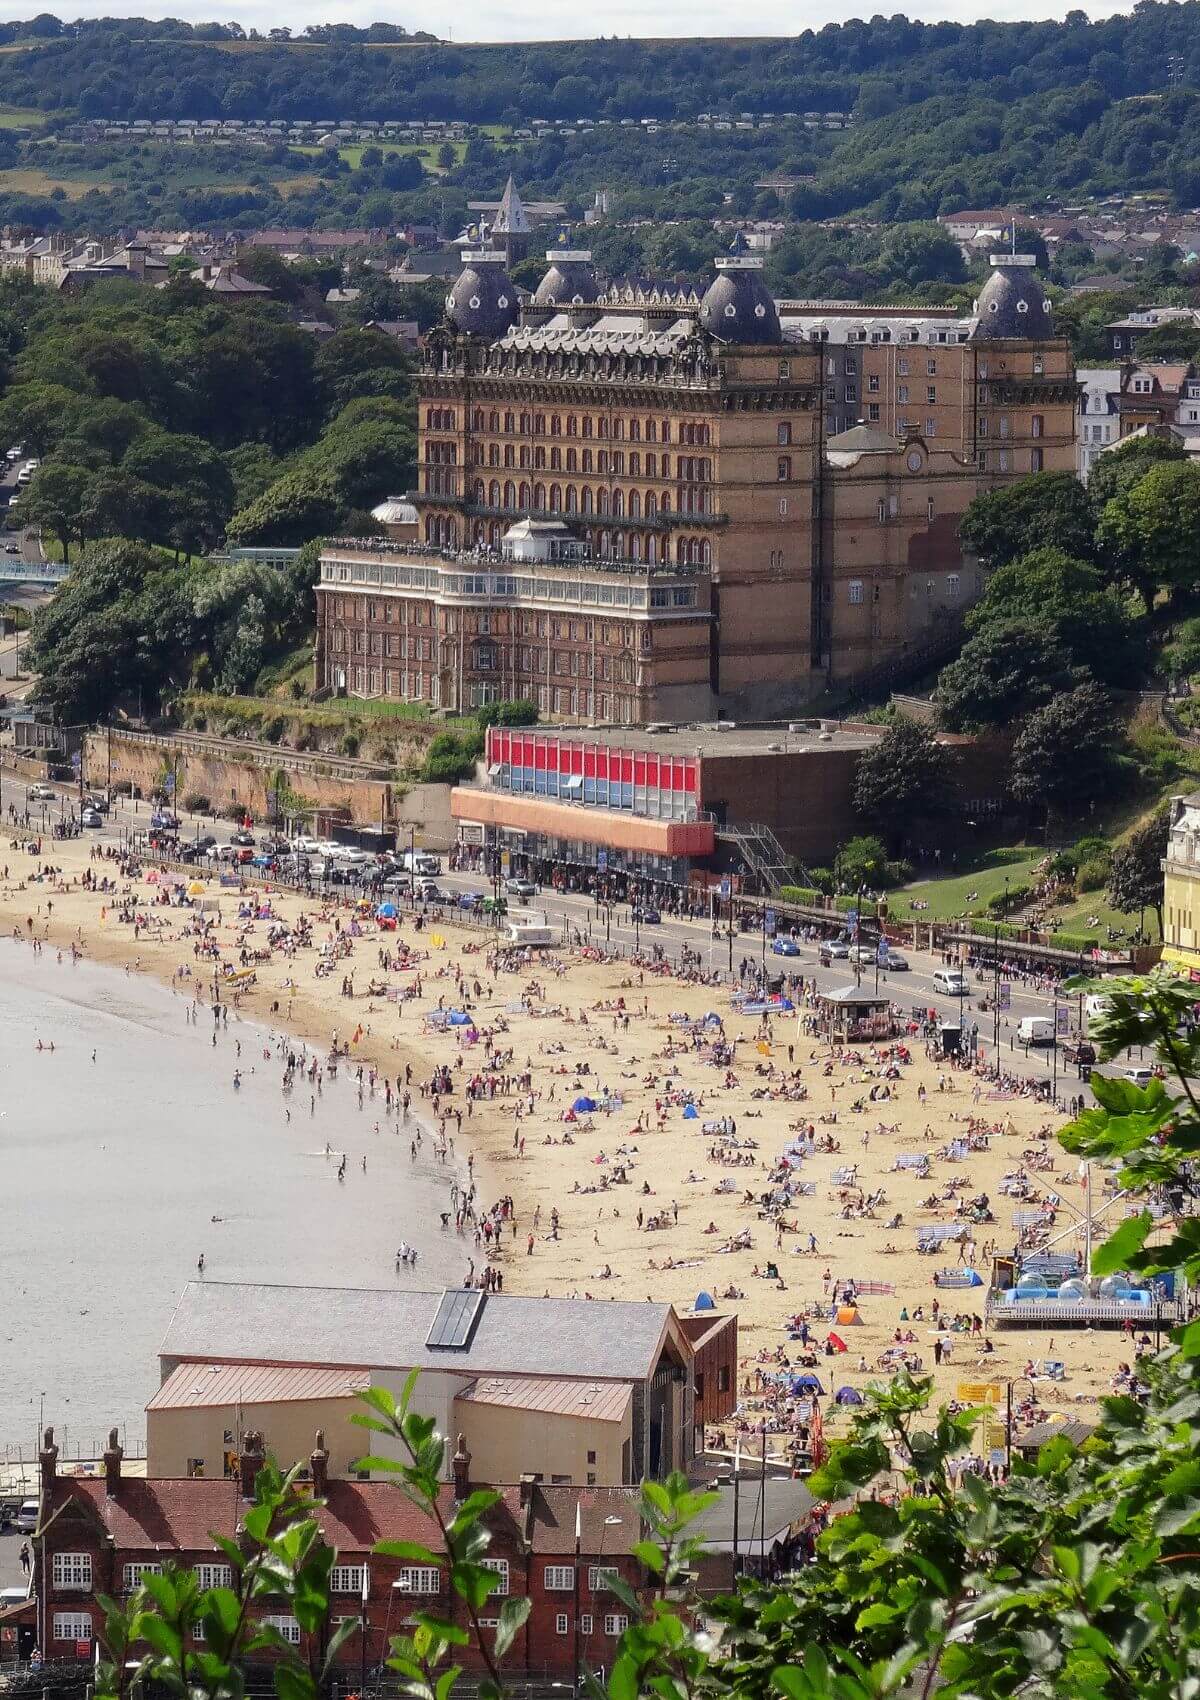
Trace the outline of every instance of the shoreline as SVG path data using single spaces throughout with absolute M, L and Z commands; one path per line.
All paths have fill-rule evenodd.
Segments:
M 918 1256 L 912 1230 L 954 1217 L 959 1187 L 991 1196 L 997 1219 L 974 1236 L 979 1263 L 985 1243 L 1011 1244 L 1005 1175 L 1017 1169 L 1035 1198 L 1052 1186 L 1058 1229 L 1070 1222 L 1071 1163 L 1051 1135 L 1062 1119 L 1046 1105 L 974 1084 L 915 1051 L 898 1078 L 882 1089 L 869 1058 L 838 1058 L 802 1029 L 803 1009 L 785 1023 L 738 1016 L 728 993 L 630 965 L 549 954 L 515 973 L 487 971 L 488 936 L 402 913 L 397 931 L 380 931 L 368 916 L 349 940 L 354 904 L 324 905 L 263 885 L 246 889 L 291 926 L 302 912 L 312 920 L 313 947 L 255 964 L 256 982 L 239 996 L 238 1017 L 293 1036 L 321 1056 L 335 1031 L 352 1042 L 351 1066 L 412 1079 L 412 1111 L 437 1120 L 451 1106 L 455 1160 L 474 1177 L 481 1210 L 510 1197 L 514 1208 L 499 1246 L 464 1234 L 463 1251 L 517 1292 L 669 1300 L 687 1314 L 701 1290 L 739 1315 L 743 1420 L 748 1428 L 779 1402 L 772 1376 L 799 1357 L 790 1320 L 808 1314 L 818 1343 L 829 1333 L 831 1292 L 850 1278 L 859 1293 L 860 1322 L 834 1359 L 819 1345 L 817 1372 L 829 1393 L 872 1376 L 901 1323 L 943 1400 L 965 1383 L 1011 1378 L 1052 1349 L 1069 1360 L 1069 1380 L 1038 1390 L 1043 1404 L 1091 1405 L 1132 1348 L 1115 1332 L 1066 1336 L 1000 1329 L 987 1356 L 978 1332 L 952 1342 L 948 1363 L 933 1363 L 933 1270 L 955 1259 Z M 115 876 L 116 861 L 90 861 L 88 840 L 44 841 L 41 859 L 9 849 L 8 879 L 0 885 L 0 927 L 66 951 L 76 939 L 90 960 L 171 982 L 183 965 L 210 1001 L 212 972 L 192 955 L 195 910 L 159 905 L 147 866 L 130 886 L 151 934 L 112 920 L 114 895 L 83 892 L 81 875 Z M 757 1197 L 788 1171 L 780 1162 L 799 1125 L 818 1130 L 802 1170 L 813 1177 L 782 1213 L 761 1211 Z M 242 893 L 197 880 L 222 909 L 215 936 L 227 961 L 264 944 L 266 922 L 234 926 Z M 708 1010 L 720 1016 L 733 1060 L 722 1070 L 695 1030 Z M 941 1157 L 972 1119 L 991 1130 L 967 1159 Z M 420 1096 L 417 1082 L 444 1065 L 455 1087 L 444 1103 Z M 15 874 L 42 862 L 62 868 L 64 881 L 18 884 Z M 976 1316 L 983 1294 L 945 1292 L 944 1312 Z M 435 1027 L 436 1012 L 466 1001 L 475 1026 Z M 909 1161 L 925 1152 L 943 1201 L 932 1211 L 922 1205 L 931 1184 Z M 373 979 L 416 995 L 394 1001 L 358 990 Z M 317 979 L 318 953 L 348 946 L 349 952 Z M 738 1131 L 733 1144 L 704 1128 L 727 1118 Z M 860 1215 L 868 1181 L 887 1201 Z M 419 954 L 411 966 L 396 968 L 393 953 L 407 946 Z M 576 1116 L 569 1105 L 588 1096 L 600 1107 Z M 1051 1163 L 1049 1184 L 1022 1159 Z M 358 982 L 353 1000 L 340 995 L 344 975 Z

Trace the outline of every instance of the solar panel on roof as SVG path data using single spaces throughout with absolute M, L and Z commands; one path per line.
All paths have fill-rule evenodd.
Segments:
M 428 1349 L 462 1350 L 469 1345 L 480 1314 L 485 1296 L 483 1292 L 473 1289 L 444 1290 L 426 1344 Z

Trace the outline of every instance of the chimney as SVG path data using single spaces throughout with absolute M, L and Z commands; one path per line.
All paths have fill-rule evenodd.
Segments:
M 264 1462 L 263 1436 L 258 1431 L 249 1431 L 243 1436 L 242 1447 L 239 1462 L 241 1494 L 244 1499 L 252 1499 L 254 1495 L 256 1477 Z
M 40 1453 L 40 1476 L 44 1504 L 55 1487 L 58 1449 L 55 1443 L 53 1427 L 47 1426 L 44 1432 L 43 1443 Z
M 457 1440 L 457 1448 L 452 1460 L 452 1464 L 455 1498 L 461 1501 L 469 1496 L 469 1478 L 471 1455 L 466 1445 L 464 1436 L 460 1433 Z
M 329 1453 L 325 1445 L 324 1429 L 317 1429 L 316 1434 L 316 1445 L 310 1456 L 310 1472 L 313 1492 L 315 1496 L 323 1496 L 327 1490 Z
M 118 1442 L 118 1429 L 114 1427 L 109 1431 L 108 1445 L 103 1455 L 106 1495 L 111 1498 L 116 1496 L 121 1480 L 121 1469 L 123 1450 Z

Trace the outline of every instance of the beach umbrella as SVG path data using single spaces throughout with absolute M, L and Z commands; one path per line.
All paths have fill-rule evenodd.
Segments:
M 379 905 L 376 912 L 378 917 L 385 918 L 394 918 L 397 914 L 397 908 L 395 904 L 391 902 L 384 902 Z
M 715 1309 L 715 1302 L 711 1294 L 706 1291 L 702 1291 L 697 1295 L 693 1307 L 695 1311 L 707 1311 Z

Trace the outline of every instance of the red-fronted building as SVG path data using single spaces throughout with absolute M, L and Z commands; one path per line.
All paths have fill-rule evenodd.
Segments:
M 126 1598 L 149 1573 L 169 1563 L 194 1569 L 203 1587 L 231 1586 L 232 1570 L 214 1537 L 239 1541 L 263 1454 L 256 1436 L 245 1437 L 238 1475 L 231 1478 L 143 1478 L 124 1475 L 115 1430 L 104 1455 L 104 1477 L 59 1476 L 52 1429 L 47 1431 L 41 1454 L 41 1511 L 33 1541 L 36 1641 L 46 1662 L 89 1660 L 104 1617 L 97 1597 Z M 485 1632 L 494 1632 L 503 1598 L 529 1596 L 533 1609 L 504 1663 L 512 1677 L 572 1678 L 577 1655 L 588 1667 L 608 1666 L 627 1620 L 625 1607 L 604 1583 L 614 1572 L 643 1594 L 651 1583 L 630 1549 L 642 1536 L 638 1489 L 546 1487 L 530 1479 L 498 1488 L 500 1501 L 485 1517 L 491 1538 L 486 1561 L 502 1578 L 483 1615 Z M 328 1455 L 318 1434 L 307 1484 L 323 1539 L 337 1551 L 328 1619 L 314 1637 L 303 1633 L 283 1600 L 254 1610 L 304 1652 L 321 1655 L 342 1619 L 365 1620 L 366 1648 L 361 1629 L 345 1641 L 338 1659 L 349 1675 L 378 1667 L 416 1609 L 436 1603 L 437 1613 L 468 1626 L 464 1610 L 449 1586 L 448 1567 L 407 1563 L 375 1553 L 377 1542 L 399 1540 L 437 1547 L 433 1524 L 392 1482 L 337 1479 L 327 1475 Z M 460 1445 L 441 1508 L 448 1518 L 471 1489 L 470 1457 Z M 472 1647 L 460 1651 L 469 1669 L 483 1663 Z

